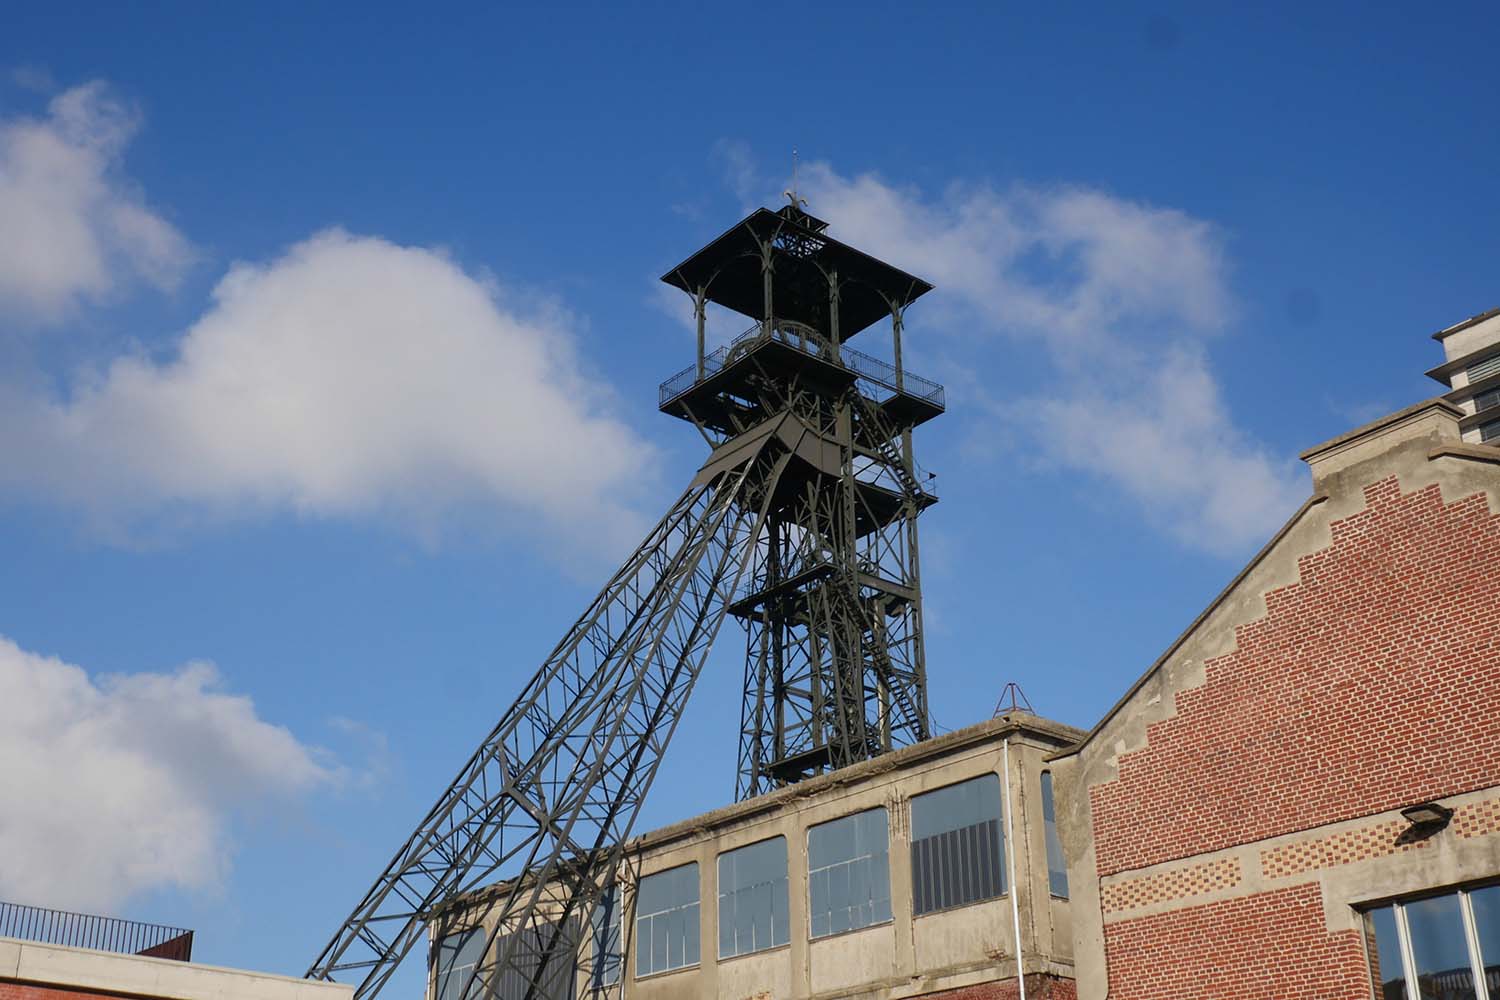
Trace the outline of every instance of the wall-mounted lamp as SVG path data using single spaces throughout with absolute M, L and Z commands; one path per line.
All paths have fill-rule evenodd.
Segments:
M 1455 811 L 1437 802 L 1428 802 L 1401 809 L 1401 814 L 1413 827 L 1428 830 L 1435 830 L 1446 826 Z

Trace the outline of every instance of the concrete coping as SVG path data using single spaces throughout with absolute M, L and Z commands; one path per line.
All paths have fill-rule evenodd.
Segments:
M 1061 747 L 1073 744 L 1085 735 L 1083 730 L 1018 710 L 833 771 L 797 782 L 761 796 L 728 805 L 641 835 L 629 842 L 628 850 L 638 851 L 692 836 L 738 820 L 776 810 L 789 803 L 800 801 L 826 790 L 851 785 L 872 777 L 906 769 L 933 758 L 960 751 L 970 746 L 1013 733 L 1038 736 Z
M 1436 332 L 1431 335 L 1432 339 L 1440 342 L 1447 337 L 1500 314 L 1500 306 L 1473 316 Z
M 1441 397 L 1434 397 L 1414 404 L 1389 414 L 1316 445 L 1300 453 L 1299 458 L 1311 465 L 1366 438 L 1406 425 L 1413 424 L 1430 411 L 1443 412 L 1455 418 L 1464 417 L 1464 411 L 1454 404 Z
M 354 986 L 135 955 L 123 954 L 0 937 L 0 982 L 11 981 L 68 989 L 172 1000 L 351 1000 Z

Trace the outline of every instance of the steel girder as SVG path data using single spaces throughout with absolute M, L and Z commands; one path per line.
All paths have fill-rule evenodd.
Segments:
M 524 978 L 527 996 L 537 996 L 562 962 L 574 962 L 568 927 L 588 927 L 592 908 L 620 865 L 625 842 L 709 650 L 754 552 L 790 453 L 768 440 L 730 467 L 703 474 L 677 501 L 571 628 L 316 959 L 306 976 L 320 980 L 351 973 L 359 977 L 354 996 L 362 1000 L 376 995 L 433 922 L 460 920 L 461 926 L 485 928 L 483 956 L 459 994 L 466 997 L 491 996 L 500 981 Z

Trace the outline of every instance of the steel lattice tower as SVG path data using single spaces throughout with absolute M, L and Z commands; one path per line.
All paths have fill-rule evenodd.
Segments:
M 696 363 L 661 385 L 660 409 L 695 425 L 712 449 L 694 480 L 554 649 L 312 964 L 309 978 L 357 977 L 356 998 L 373 998 L 430 928 L 439 939 L 458 921 L 485 929 L 482 956 L 462 984 L 461 997 L 561 996 L 579 960 L 578 934 L 621 874 L 625 842 L 723 620 L 739 618 L 748 635 L 737 786 L 741 799 L 929 736 L 916 518 L 935 501 L 913 463 L 911 431 L 944 410 L 943 388 L 905 372 L 900 361 L 904 310 L 931 286 L 827 236 L 825 224 L 793 204 L 778 211 L 757 210 L 663 278 L 692 297 L 699 327 Z M 705 319 L 709 302 L 748 316 L 756 323 L 730 344 L 705 354 Z M 847 339 L 888 317 L 892 325 L 894 365 L 850 349 Z
M 692 296 L 699 332 L 698 362 L 661 386 L 661 410 L 692 422 L 714 448 L 713 456 L 731 456 L 764 437 L 775 437 L 797 456 L 783 476 L 756 547 L 746 592 L 728 607 L 748 633 L 736 792 L 740 799 L 924 739 L 929 735 L 916 517 L 936 500 L 917 475 L 912 453 L 911 428 L 944 411 L 942 387 L 906 373 L 901 364 L 902 322 L 907 305 L 931 288 L 927 283 L 827 237 L 825 224 L 793 205 L 776 212 L 761 209 L 667 274 L 663 279 Z M 753 318 L 756 323 L 726 347 L 704 355 L 705 308 L 711 302 Z M 894 366 L 847 347 L 847 339 L 886 317 L 892 321 Z

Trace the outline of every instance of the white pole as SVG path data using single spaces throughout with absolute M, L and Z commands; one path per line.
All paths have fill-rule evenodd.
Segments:
M 1009 886 L 1013 915 L 1019 1000 L 1026 1000 L 1026 991 L 1022 966 L 1022 947 L 1015 859 L 1015 843 L 1013 831 L 1011 796 L 1011 771 L 1009 765 L 1009 748 L 1010 736 L 1006 735 L 1003 745 L 1004 797 L 1006 837 L 1010 885 Z

